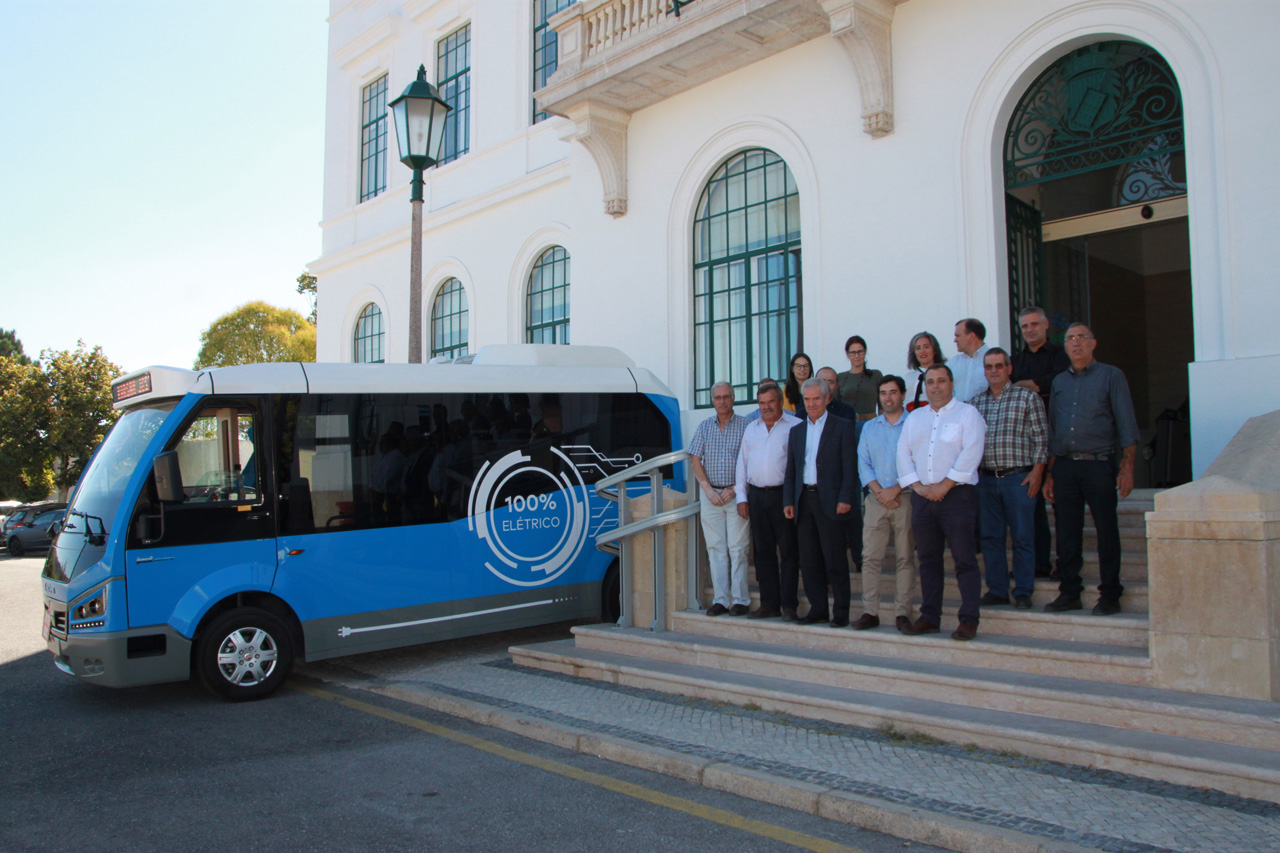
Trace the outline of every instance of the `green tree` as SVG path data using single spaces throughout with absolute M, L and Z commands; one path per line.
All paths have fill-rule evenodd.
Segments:
M 83 341 L 78 341 L 76 349 L 63 351 L 45 350 L 41 355 L 49 396 L 51 416 L 47 433 L 48 448 L 55 465 L 54 484 L 65 492 L 75 485 L 94 451 L 119 416 L 112 406 L 111 382 L 124 371 L 106 358 L 100 346 L 87 351 Z
M 7 356 L 0 358 L 0 497 L 25 501 L 40 500 L 53 491 L 52 454 L 46 438 L 52 417 L 47 377 L 39 365 Z
M 11 358 L 22 364 L 28 365 L 32 362 L 29 357 L 25 355 L 22 343 L 16 336 L 16 330 L 0 329 L 0 358 Z
M 296 292 L 307 297 L 311 306 L 311 310 L 307 318 L 312 325 L 316 325 L 317 320 L 318 283 L 317 276 L 304 272 L 297 279 L 297 285 Z
M 278 308 L 256 300 L 218 318 L 201 335 L 201 347 L 195 363 L 196 369 L 243 364 L 268 362 L 315 361 L 316 330 L 303 315 L 291 309 Z

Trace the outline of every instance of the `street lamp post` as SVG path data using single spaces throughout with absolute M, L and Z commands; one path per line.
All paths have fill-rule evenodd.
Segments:
M 422 239 L 423 171 L 439 161 L 444 138 L 445 120 L 451 108 L 439 95 L 438 90 L 426 80 L 425 66 L 420 65 L 416 80 L 408 85 L 401 95 L 389 104 L 395 125 L 400 161 L 413 170 L 411 202 L 412 209 L 410 281 L 409 363 L 421 363 L 423 359 L 422 324 Z

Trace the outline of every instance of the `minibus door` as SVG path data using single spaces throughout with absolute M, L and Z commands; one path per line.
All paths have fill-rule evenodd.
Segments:
M 188 637 L 194 633 L 199 616 L 212 604 L 233 593 L 255 590 L 270 591 L 277 565 L 275 521 L 267 466 L 266 435 L 262 406 L 254 399 L 212 400 L 199 407 L 167 451 L 157 457 L 152 481 L 144 490 L 131 526 L 127 556 L 129 620 L 133 627 L 168 623 Z

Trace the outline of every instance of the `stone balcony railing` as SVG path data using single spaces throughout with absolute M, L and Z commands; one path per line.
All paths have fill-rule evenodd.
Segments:
M 815 38 L 835 37 L 853 62 L 866 133 L 878 138 L 893 130 L 893 105 L 891 63 L 891 25 L 896 5 L 906 0 L 696 0 L 675 5 L 672 0 L 580 0 L 548 21 L 558 35 L 558 70 L 536 94 L 540 110 L 570 118 L 575 123 L 574 135 L 592 154 L 604 180 L 606 212 L 618 217 L 626 212 L 626 128 L 632 113 Z

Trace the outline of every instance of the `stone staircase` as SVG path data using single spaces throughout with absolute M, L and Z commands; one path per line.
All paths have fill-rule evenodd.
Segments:
M 942 634 L 908 638 L 893 628 L 893 576 L 887 559 L 878 628 L 864 631 L 729 617 L 708 618 L 700 612 L 673 612 L 667 633 L 602 625 L 575 627 L 573 640 L 510 649 L 515 663 L 573 675 L 864 727 L 885 728 L 1034 757 L 1101 768 L 1280 803 L 1280 704 L 1154 688 L 1147 644 L 1145 512 L 1152 508 L 1152 491 L 1136 493 L 1122 503 L 1124 611 L 1112 617 L 1016 610 L 1010 606 L 983 608 L 978 638 L 966 644 L 949 640 L 959 593 L 948 579 Z M 1034 601 L 1039 606 L 1057 596 L 1057 582 L 1038 579 Z M 1084 564 L 1085 585 L 1098 583 L 1096 554 Z M 859 616 L 860 574 L 853 574 L 853 618 Z M 1097 593 L 1090 590 L 1084 606 L 1091 607 Z

